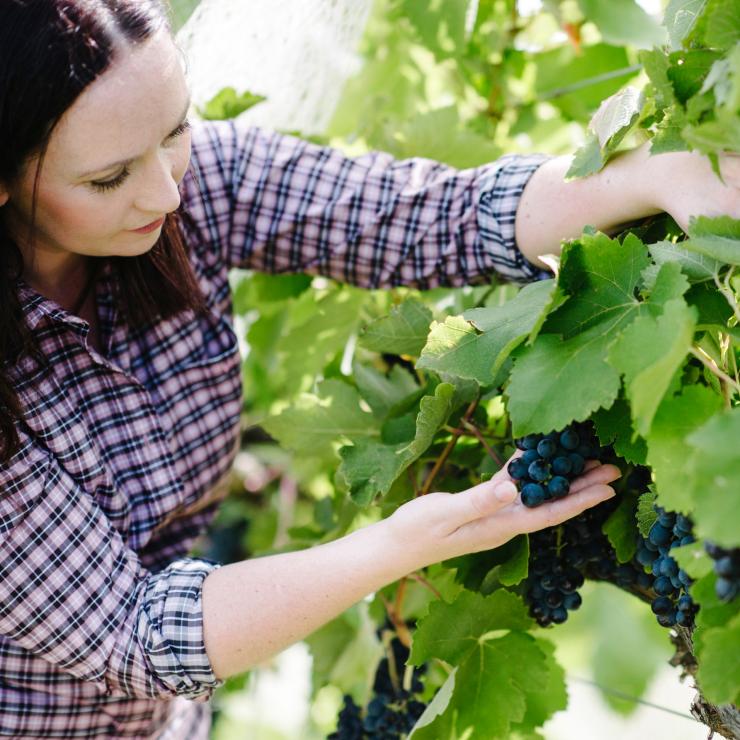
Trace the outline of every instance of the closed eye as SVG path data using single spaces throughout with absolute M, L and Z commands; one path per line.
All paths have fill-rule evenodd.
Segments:
M 89 185 L 97 192 L 106 192 L 121 186 L 131 173 L 129 167 L 125 166 L 121 173 L 112 179 L 107 181 L 91 181 Z M 168 141 L 184 134 L 191 126 L 190 120 L 185 119 L 181 125 L 171 132 L 167 138 Z

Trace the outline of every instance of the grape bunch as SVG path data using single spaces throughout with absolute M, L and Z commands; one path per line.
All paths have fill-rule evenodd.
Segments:
M 549 500 L 565 497 L 570 491 L 570 481 L 583 472 L 586 460 L 591 459 L 601 459 L 602 451 L 590 423 L 574 423 L 560 431 L 554 431 L 547 434 L 532 434 L 515 440 L 515 446 L 524 453 L 510 462 L 507 470 L 521 492 L 522 503 L 529 508 L 538 506 Z
M 602 531 L 602 525 L 619 503 L 614 499 L 610 499 L 559 525 L 529 534 L 530 544 L 529 577 L 525 583 L 526 600 L 530 607 L 530 613 L 540 626 L 563 623 L 567 618 L 568 612 L 578 609 L 583 601 L 577 590 L 582 586 L 586 577 L 614 580 L 619 585 L 624 585 L 627 574 L 631 583 L 634 569 L 617 565 L 615 555 L 607 538 Z
M 660 625 L 668 627 L 676 625 L 692 627 L 698 607 L 687 592 L 692 580 L 670 554 L 672 548 L 689 544 L 695 541 L 692 532 L 692 523 L 687 517 L 654 505 L 658 517 L 651 527 L 647 538 L 639 537 L 635 559 L 653 575 L 652 589 L 656 595 L 652 602 L 651 607 Z
M 724 602 L 730 602 L 737 596 L 740 589 L 740 547 L 729 549 L 723 548 L 711 542 L 707 541 L 704 546 L 706 551 L 714 561 L 714 570 L 717 576 L 715 589 L 718 598 Z
M 390 642 L 390 652 L 393 656 L 394 666 L 393 676 L 388 657 L 382 659 L 377 667 L 373 685 L 373 695 L 364 712 L 349 695 L 345 695 L 343 706 L 339 714 L 337 731 L 328 736 L 328 740 L 399 740 L 409 733 L 427 706 L 415 697 L 424 689 L 420 678 L 425 672 L 425 666 L 414 667 L 408 691 L 401 684 L 405 671 L 405 666 L 410 651 L 395 637 Z
M 569 611 L 579 608 L 583 600 L 577 590 L 584 584 L 583 574 L 577 568 L 567 564 L 557 550 L 557 528 L 550 528 L 530 534 L 530 559 L 526 593 L 527 601 L 530 606 L 530 613 L 540 626 L 546 626 L 552 623 L 557 624 L 565 622 Z

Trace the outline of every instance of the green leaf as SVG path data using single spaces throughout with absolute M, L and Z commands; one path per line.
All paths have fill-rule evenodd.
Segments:
M 703 634 L 700 648 L 696 651 L 699 665 L 697 676 L 699 684 L 705 697 L 711 702 L 718 704 L 740 703 L 740 645 L 740 614 L 726 626 L 708 630 Z
M 196 106 L 197 111 L 201 118 L 208 120 L 225 120 L 235 118 L 245 111 L 266 100 L 266 96 L 256 94 L 246 91 L 240 94 L 232 87 L 226 87 L 219 91 L 204 107 Z
M 498 567 L 497 579 L 503 586 L 513 586 L 519 584 L 528 574 L 529 543 L 527 535 L 520 535 L 513 539 L 516 546 L 514 554 L 504 563 Z
M 548 640 L 539 637 L 536 643 L 546 656 L 548 674 L 546 687 L 537 691 L 528 691 L 525 716 L 522 722 L 524 728 L 541 727 L 550 717 L 558 711 L 566 709 L 568 701 L 565 678 L 565 671 L 555 658 L 555 645 Z
M 602 446 L 612 444 L 616 453 L 627 461 L 639 465 L 644 465 L 646 461 L 647 449 L 645 439 L 636 434 L 632 425 L 629 406 L 624 399 L 618 398 L 609 409 L 599 409 L 592 418 L 597 434 Z
M 416 299 L 408 299 L 398 306 L 393 308 L 389 316 L 378 319 L 372 322 L 361 332 L 358 342 L 363 347 L 378 352 L 418 356 L 426 342 L 432 315 L 430 309 Z
M 708 256 L 720 262 L 736 265 L 740 265 L 740 221 L 727 216 L 712 218 L 701 216 L 690 218 L 689 233 L 690 238 L 682 243 L 685 248 Z
M 360 309 L 367 297 L 366 292 L 342 286 L 338 288 L 333 288 L 319 297 L 312 291 L 306 291 L 291 301 L 288 322 L 283 334 L 276 339 L 272 337 L 268 340 L 275 346 L 280 361 L 279 370 L 274 374 L 282 383 L 287 395 L 312 388 L 317 378 L 332 359 L 344 350 L 351 335 L 358 329 Z
M 301 394 L 294 403 L 279 414 L 264 421 L 262 427 L 284 447 L 303 454 L 326 456 L 333 456 L 332 442 L 346 438 L 354 441 L 368 437 L 377 437 L 379 433 L 377 424 L 371 415 L 360 408 L 360 398 L 355 389 L 341 381 L 329 379 L 319 385 L 318 394 Z
M 635 524 L 635 515 L 638 497 L 634 494 L 624 494 L 618 506 L 603 525 L 602 530 L 614 549 L 619 563 L 626 563 L 634 556 L 636 549 Z
M 678 563 L 679 567 L 683 569 L 694 579 L 702 578 L 713 571 L 713 561 L 707 553 L 702 542 L 695 542 L 683 546 L 671 548 L 671 556 L 675 558 Z
M 420 620 L 414 636 L 410 659 L 411 664 L 419 666 L 434 656 L 454 665 L 461 661 L 465 655 L 475 648 L 482 636 L 494 630 L 527 630 L 533 623 L 521 598 L 509 591 L 501 589 L 488 596 L 465 590 L 450 604 L 438 601 L 431 604 L 428 614 Z
M 672 47 L 676 49 L 681 47 L 683 39 L 689 34 L 703 10 L 707 0 L 670 0 L 664 14 L 664 24 L 668 32 Z
M 544 280 L 529 284 L 522 288 L 513 299 L 500 306 L 474 309 L 466 312 L 463 317 L 448 317 L 443 324 L 433 323 L 427 342 L 417 363 L 417 367 L 442 372 L 449 372 L 463 378 L 474 379 L 484 386 L 492 383 L 499 369 L 514 348 L 526 339 L 533 329 L 546 307 L 550 305 L 556 289 L 555 280 Z
M 351 694 L 358 700 L 364 703 L 372 684 L 372 668 L 379 661 L 383 654 L 382 646 L 375 636 L 374 625 L 368 616 L 368 607 L 366 603 L 360 602 L 304 639 L 312 655 L 312 671 L 314 692 L 326 684 L 332 684 L 344 692 Z
M 693 282 L 709 280 L 719 271 L 720 263 L 706 255 L 683 248 L 683 241 L 677 244 L 667 241 L 662 241 L 648 245 L 651 256 L 659 266 L 671 262 L 677 262 L 680 266 L 683 273 Z
M 650 290 L 648 307 L 653 315 L 662 314 L 669 300 L 679 299 L 686 293 L 690 286 L 688 281 L 681 271 L 680 266 L 674 262 L 670 262 L 659 267 L 655 280 Z
M 420 410 L 416 420 L 416 433 L 414 439 L 408 444 L 385 445 L 373 440 L 354 439 L 354 445 L 342 447 L 339 451 L 342 462 L 337 473 L 347 482 L 352 499 L 360 506 L 368 505 L 379 495 L 385 495 L 399 475 L 429 447 L 437 431 L 446 421 L 453 408 L 454 387 L 447 383 L 441 383 L 436 387 L 434 396 L 425 396 L 420 403 Z
M 393 366 L 387 375 L 382 373 L 371 366 L 356 362 L 353 367 L 354 377 L 361 395 L 371 408 L 375 416 L 382 419 L 386 417 L 397 406 L 412 398 L 423 391 L 417 384 L 413 375 L 406 369 L 397 365 Z
M 499 638 L 476 643 L 474 648 L 457 669 L 453 691 L 447 708 L 444 713 L 431 723 L 413 734 L 414 740 L 437 740 L 443 737 L 464 737 L 473 740 L 508 740 L 512 723 L 521 722 L 525 716 L 528 696 L 546 691 L 549 686 L 549 658 L 532 636 L 518 632 L 513 632 Z
M 584 142 L 575 152 L 568 170 L 565 176 L 566 182 L 576 178 L 583 178 L 598 172 L 602 169 L 606 162 L 604 158 L 597 134 L 591 130 L 587 130 Z
M 693 450 L 691 475 L 684 485 L 694 504 L 693 518 L 697 537 L 711 540 L 725 547 L 737 546 L 737 537 L 740 530 L 737 502 L 737 492 L 740 488 L 740 411 L 740 406 L 717 414 L 686 438 Z
M 622 316 L 615 322 L 605 322 L 566 341 L 552 334 L 541 334 L 532 347 L 524 350 L 515 363 L 506 392 L 508 399 L 507 407 L 511 417 L 514 437 L 518 437 L 533 433 L 546 433 L 554 429 L 561 429 L 571 422 L 585 420 L 599 408 L 611 406 L 619 393 L 619 374 L 604 360 L 619 328 Z
M 688 513 L 694 508 L 694 502 L 687 485 L 687 479 L 692 469 L 692 449 L 686 441 L 687 435 L 697 429 L 722 407 L 722 399 L 710 389 L 704 386 L 696 385 L 684 388 L 680 395 L 664 399 L 657 411 L 647 439 L 648 445 L 648 464 L 652 467 L 660 502 L 666 509 Z
M 638 317 L 624 331 L 609 352 L 609 363 L 624 375 L 625 388 L 636 429 L 644 438 L 648 435 L 654 416 L 675 372 L 682 364 L 692 344 L 697 312 L 682 300 L 671 300 L 665 306 L 663 314 L 656 318 L 646 315 Z
M 643 537 L 647 538 L 650 529 L 657 520 L 658 514 L 654 507 L 657 497 L 656 493 L 651 485 L 650 490 L 641 494 L 638 500 L 636 515 L 636 519 L 639 532 Z
M 716 627 L 724 627 L 740 613 L 740 602 L 736 599 L 728 603 L 720 601 L 716 593 L 716 576 L 712 567 L 711 571 L 693 583 L 690 588 L 690 594 L 695 602 L 701 605 L 696 617 L 696 631 L 694 635 L 695 645 L 701 644 L 702 636 L 710 629 Z
M 622 244 L 599 232 L 593 235 L 584 235 L 580 241 L 572 242 L 564 247 L 558 283 L 562 291 L 569 296 L 569 300 L 549 317 L 543 331 L 563 334 L 567 339 L 596 325 L 613 321 L 618 325 L 635 318 L 641 307 L 635 296 L 635 290 L 640 279 L 640 274 L 649 263 L 646 246 L 636 237 L 629 235 Z

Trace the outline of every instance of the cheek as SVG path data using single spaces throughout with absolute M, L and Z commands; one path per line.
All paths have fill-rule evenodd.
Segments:
M 43 200 L 39 199 L 38 220 L 44 228 L 52 233 L 94 237 L 107 235 L 118 222 L 114 196 L 109 196 L 104 202 L 101 196 L 80 190 L 77 192 L 47 193 Z

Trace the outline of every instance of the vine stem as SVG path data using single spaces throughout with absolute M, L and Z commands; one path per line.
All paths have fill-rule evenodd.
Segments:
M 722 282 L 721 282 L 717 273 L 715 272 L 713 276 L 715 284 L 721 294 L 725 297 L 733 311 L 735 317 L 738 322 L 740 322 L 740 310 L 734 296 L 731 286 L 731 279 L 735 269 L 733 265 L 727 272 Z
M 417 573 L 411 573 L 406 577 L 418 582 L 422 585 L 429 589 L 435 596 L 438 600 L 443 601 L 442 595 L 436 588 L 433 584 L 428 581 L 425 577 Z
M 388 617 L 392 624 L 400 641 L 405 647 L 410 648 L 411 644 L 411 636 L 410 631 L 393 604 L 381 593 L 377 593 L 383 603 Z
M 730 386 L 734 388 L 735 392 L 740 393 L 740 385 L 732 378 L 721 370 L 716 363 L 705 351 L 700 348 L 694 347 L 690 347 L 690 353 L 698 359 L 715 375 Z
M 469 429 L 482 445 L 490 457 L 496 462 L 499 467 L 503 467 L 504 462 L 500 456 L 490 447 L 477 427 L 469 421 L 463 421 L 463 426 L 467 429 Z
M 424 495 L 428 494 L 435 479 L 444 464 L 454 448 L 463 430 L 461 429 L 456 429 L 452 432 L 452 436 L 442 453 L 436 461 L 432 469 L 424 482 L 419 495 Z M 461 423 L 465 423 L 475 410 L 479 402 L 479 398 L 475 398 L 469 405 L 462 418 Z

